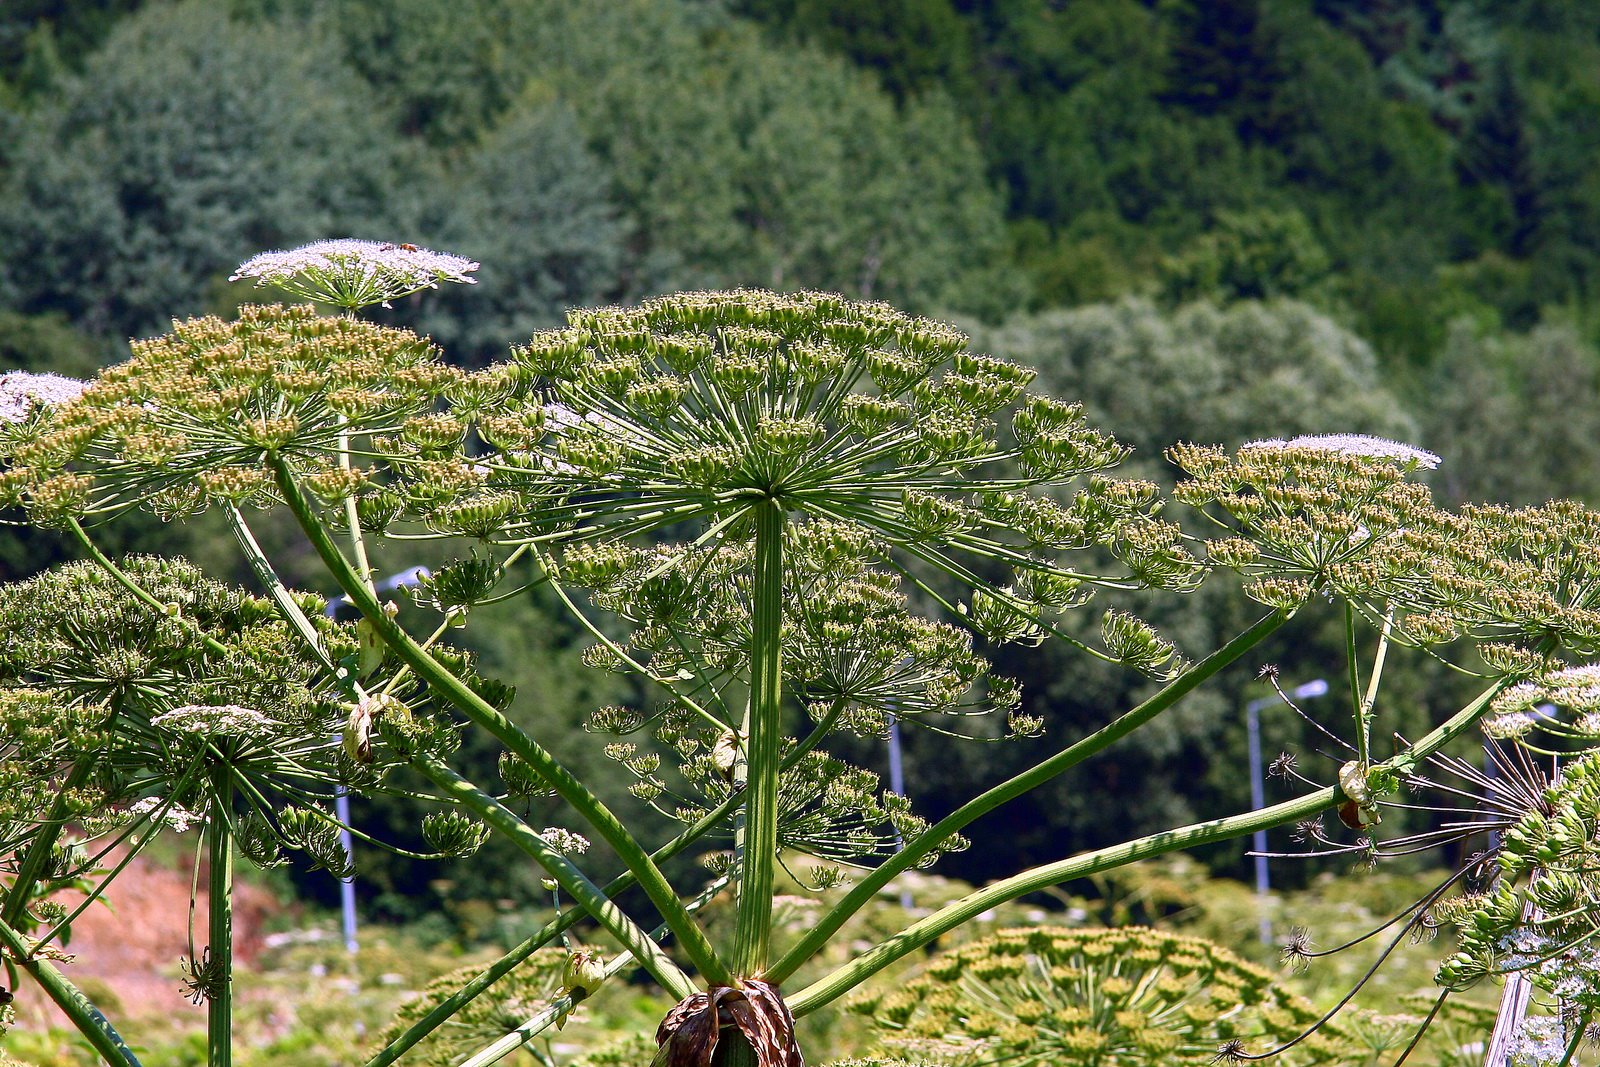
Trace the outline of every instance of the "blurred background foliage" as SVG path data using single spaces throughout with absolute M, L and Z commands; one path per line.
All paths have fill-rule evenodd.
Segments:
M 225 278 L 249 254 L 329 235 L 412 241 L 481 260 L 480 285 L 416 297 L 382 316 L 432 332 L 461 363 L 481 365 L 570 308 L 707 285 L 832 289 L 962 321 L 982 348 L 1038 367 L 1044 387 L 1085 403 L 1093 419 L 1133 444 L 1143 473 L 1170 480 L 1160 450 L 1180 438 L 1227 443 L 1305 432 L 1356 431 L 1396 436 L 1444 455 L 1433 488 L 1449 502 L 1600 495 L 1600 8 L 1583 0 L 856 0 L 226 0 L 13 0 L 0 8 L 0 366 L 81 374 L 124 357 L 127 338 L 161 332 L 169 317 L 229 309 L 259 295 Z M 1248 806 L 1242 704 L 1269 691 L 1243 668 L 1101 759 L 997 815 L 974 836 L 1015 846 L 951 857 L 949 873 L 977 881 L 1140 832 Z M 1051 647 L 1003 655 L 1048 731 L 1035 742 L 962 746 L 913 732 L 907 740 L 910 795 L 929 816 L 1103 722 L 1145 694 L 1141 684 Z M 583 758 L 578 724 L 596 705 L 635 697 L 626 681 L 573 667 L 581 638 L 550 603 L 530 594 L 469 629 L 485 670 L 519 687 L 516 714 L 626 812 L 639 813 L 620 776 Z M 539 897 L 522 864 L 492 853 L 465 872 L 366 858 L 363 906 L 396 919 L 441 912 L 468 928 L 480 901 Z M 1193 598 L 1139 606 L 1191 653 L 1203 653 L 1250 621 L 1250 609 L 1220 581 Z M 1391 663 L 1385 721 L 1411 734 L 1449 709 L 1461 688 L 1436 665 Z M 110 547 L 179 549 L 244 582 L 217 528 L 149 525 L 112 528 Z M 1289 685 L 1343 669 L 1332 623 L 1307 617 L 1269 651 Z M 13 579 L 63 557 L 48 535 L 0 536 L 0 578 Z M 1264 714 L 1268 752 L 1302 746 L 1307 774 L 1329 781 L 1305 725 L 1282 707 Z M 287 529 L 265 519 L 263 536 L 298 581 L 316 583 Z M 357 814 L 402 835 L 415 818 L 374 805 Z M 1204 857 L 1221 873 L 1246 873 L 1239 846 Z M 1343 722 L 1349 708 L 1335 696 L 1306 711 Z M 384 568 L 427 562 L 389 553 Z M 1315 871 L 1278 864 L 1289 882 Z

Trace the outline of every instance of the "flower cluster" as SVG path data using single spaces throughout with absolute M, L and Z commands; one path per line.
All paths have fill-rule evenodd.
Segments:
M 342 718 L 341 693 L 269 603 L 205 578 L 191 564 L 137 556 L 124 562 L 124 575 L 166 609 L 136 598 L 105 570 L 92 563 L 71 563 L 24 582 L 0 586 L 0 623 L 9 637 L 0 650 L 0 777 L 20 776 L 31 783 L 2 793 L 8 851 L 51 824 L 46 815 L 55 790 L 75 780 L 73 811 L 82 804 L 115 816 L 102 828 L 111 830 L 148 811 L 164 811 L 167 823 L 209 814 L 219 802 L 218 774 L 229 783 L 225 788 L 261 804 L 271 798 L 325 796 L 353 771 L 338 754 L 337 725 Z M 322 639 L 336 657 L 355 651 L 349 628 L 323 622 Z
M 1496 859 L 1499 877 L 1491 891 L 1465 895 L 1436 909 L 1437 917 L 1456 926 L 1460 941 L 1457 951 L 1438 968 L 1437 981 L 1451 989 L 1464 988 L 1491 974 L 1525 972 L 1538 986 L 1587 1013 L 1600 1010 L 1600 968 L 1592 944 L 1600 932 L 1600 880 L 1595 879 L 1600 855 L 1600 751 L 1591 751 L 1570 761 L 1519 821 L 1505 830 Z
M 545 384 L 546 400 L 510 403 L 476 425 L 489 450 L 482 458 L 487 492 L 556 494 L 542 511 L 512 509 L 503 526 L 508 538 L 569 536 L 590 539 L 640 532 L 696 519 L 713 523 L 739 516 L 761 500 L 775 501 L 788 513 L 859 526 L 886 549 L 968 580 L 974 578 L 956 556 L 995 558 L 1027 570 L 1051 570 L 1054 554 L 1104 545 L 1118 548 L 1135 581 L 1180 585 L 1194 581 L 1199 568 L 1172 532 L 1152 522 L 1155 487 L 1105 475 L 1127 450 L 1086 423 L 1078 406 L 1024 393 L 1034 373 L 1002 360 L 969 353 L 964 336 L 942 323 L 912 318 L 883 305 L 853 302 L 827 294 L 741 292 L 680 294 L 632 307 L 574 312 L 569 328 L 538 335 L 514 353 L 514 363 Z
M 1245 443 L 1240 450 L 1300 451 L 1314 453 L 1371 458 L 1415 469 L 1436 469 L 1440 462 L 1440 457 L 1434 453 L 1400 442 L 1368 435 L 1352 434 L 1329 434 L 1325 435 L 1302 435 L 1288 440 L 1268 439 Z
M 785 537 L 785 688 L 818 720 L 836 721 L 859 734 L 878 735 L 887 729 L 888 715 L 925 726 L 938 717 L 976 715 L 995 709 L 1012 713 L 1021 697 L 1015 681 L 991 674 L 987 660 L 975 652 L 970 632 L 912 614 L 898 574 L 881 567 L 869 535 L 856 524 L 828 521 L 792 522 Z M 598 604 L 635 627 L 623 650 L 652 675 L 693 697 L 715 697 L 715 683 L 742 669 L 750 640 L 751 612 L 744 576 L 751 566 L 749 541 L 727 536 L 708 546 L 661 545 L 647 549 L 612 543 L 575 545 L 564 552 L 557 570 L 562 579 L 591 593 Z M 619 664 L 604 646 L 597 646 L 595 663 Z
M 88 387 L 86 382 L 51 373 L 33 373 L 21 371 L 13 371 L 0 374 L 0 423 L 16 423 L 24 421 L 29 414 L 37 408 L 49 408 L 75 400 Z
M 562 827 L 552 826 L 544 829 L 539 835 L 548 847 L 557 852 L 569 856 L 576 856 L 586 854 L 590 847 L 590 841 L 584 836 Z
M 230 704 L 217 706 L 203 705 L 187 705 L 154 715 L 150 725 L 172 731 L 199 734 L 209 737 L 222 736 L 242 736 L 273 731 L 277 725 L 257 710 Z
M 1550 670 L 1549 647 L 1535 656 L 1530 650 L 1547 640 L 1581 654 L 1600 647 L 1600 515 L 1565 500 L 1523 509 L 1471 505 L 1454 514 L 1435 506 L 1426 487 L 1406 480 L 1408 473 L 1426 465 L 1411 447 L 1388 442 L 1352 450 L 1302 445 L 1296 441 L 1248 446 L 1233 456 L 1218 448 L 1179 444 L 1168 455 L 1189 477 L 1174 494 L 1228 531 L 1207 543 L 1209 562 L 1237 570 L 1247 578 L 1246 591 L 1267 605 L 1291 607 L 1316 594 L 1344 596 L 1375 619 L 1394 613 L 1394 638 L 1432 646 L 1464 636 L 1476 639 L 1491 671 L 1504 676 Z
M 1547 671 L 1535 679 L 1511 686 L 1497 695 L 1483 724 L 1485 731 L 1496 737 L 1524 737 L 1537 726 L 1551 733 L 1562 732 L 1591 739 L 1600 734 L 1600 664 L 1589 663 Z M 1561 721 L 1555 713 L 1559 708 L 1575 713 L 1575 719 L 1569 723 Z
M 1574 1045 L 1582 1043 L 1594 1044 L 1597 1035 L 1592 1028 L 1587 1032 L 1573 1020 L 1558 1016 L 1542 1015 L 1525 1019 L 1511 1046 L 1507 1063 L 1512 1067 L 1566 1067 L 1580 1062 L 1571 1055 Z
M 891 853 L 900 841 L 919 835 L 929 824 L 912 812 L 906 798 L 881 789 L 878 775 L 819 752 L 801 754 L 780 777 L 777 845 L 781 849 L 815 857 L 830 863 L 858 863 Z M 622 765 L 636 780 L 629 790 L 678 822 L 693 823 L 719 804 L 736 795 L 741 787 L 734 767 L 739 758 L 732 731 L 719 731 L 680 711 L 663 713 L 654 734 L 662 749 L 677 755 L 680 778 L 688 793 L 672 791 L 661 773 L 662 757 L 632 741 L 616 741 L 606 746 L 606 756 Z M 969 846 L 965 838 L 952 834 L 919 865 L 930 866 L 941 852 L 959 851 Z M 816 868 L 813 888 L 822 889 L 838 883 L 834 868 Z M 604 714 L 591 723 L 593 729 L 615 724 Z
M 1152 1063 L 1208 1065 L 1219 1061 L 1219 1048 L 1235 1054 L 1284 1046 L 1318 1021 L 1319 1013 L 1306 1000 L 1286 991 L 1266 973 L 1213 944 L 1197 938 L 1143 928 L 1075 929 L 1041 927 L 1004 931 L 939 956 L 924 967 L 922 974 L 896 991 L 859 996 L 850 1006 L 878 1023 L 886 1051 L 948 1064 L 1004 1061 L 1022 1066 L 1080 1062 L 1123 1067 Z M 1325 1025 L 1300 1042 L 1277 1053 L 1273 1060 L 1292 1065 L 1344 1063 L 1350 1052 L 1337 1028 Z
M 1450 615 L 1470 633 L 1529 645 L 1548 638 L 1577 655 L 1592 655 L 1600 650 L 1600 514 L 1572 501 L 1553 501 L 1534 507 L 1468 506 L 1441 525 L 1444 552 L 1435 572 L 1436 614 Z M 1495 648 L 1484 649 L 1492 667 Z M 1501 673 L 1531 673 L 1525 670 Z
M 292 250 L 261 253 L 242 264 L 228 280 L 254 279 L 257 287 L 270 285 L 304 298 L 351 310 L 378 304 L 388 307 L 390 302 L 426 289 L 438 288 L 440 282 L 475 284 L 471 275 L 480 265 L 462 256 L 437 252 L 407 244 L 348 239 L 318 241 Z
M 128 817 L 139 820 L 151 817 L 158 818 L 167 826 L 178 832 L 183 832 L 204 821 L 203 817 L 174 804 L 170 804 L 156 797 L 146 797 L 129 806 L 126 811 Z
M 104 372 L 77 399 L 0 428 L 0 504 L 27 506 L 35 521 L 48 522 L 60 516 L 87 516 L 143 503 L 166 517 L 193 513 L 217 502 L 258 503 L 273 499 L 272 479 L 264 457 L 282 454 L 315 490 L 347 497 L 363 482 L 363 473 L 344 469 L 338 462 L 353 435 L 401 433 L 407 424 L 431 411 L 446 393 L 476 396 L 493 385 L 438 362 L 436 348 L 414 334 L 348 319 L 319 318 L 310 307 L 246 306 L 232 323 L 213 317 L 185 320 L 160 339 L 133 342 L 133 358 Z
M 1431 545 L 1423 535 L 1437 525 L 1427 488 L 1406 480 L 1406 472 L 1417 463 L 1395 458 L 1408 446 L 1350 451 L 1296 442 L 1260 442 L 1240 449 L 1233 457 L 1220 448 L 1183 444 L 1170 448 L 1167 456 L 1189 476 L 1176 490 L 1177 499 L 1199 509 L 1227 532 L 1207 545 L 1211 562 L 1238 569 L 1249 579 L 1246 589 L 1253 598 L 1274 607 L 1294 607 L 1316 594 L 1338 593 L 1363 603 L 1402 594 L 1419 582 Z
M 48 820 L 51 806 L 61 800 L 69 814 L 80 817 L 104 809 L 114 786 L 87 775 L 68 787 L 66 779 L 81 756 L 108 742 L 111 726 L 109 708 L 97 701 L 75 701 L 52 689 L 10 685 L 0 688 L 0 857 L 18 857 L 22 843 L 37 825 Z

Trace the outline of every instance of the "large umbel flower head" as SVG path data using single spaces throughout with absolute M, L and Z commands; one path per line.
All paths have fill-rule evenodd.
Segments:
M 1432 454 L 1409 445 L 1353 434 L 1248 443 L 1232 455 L 1219 448 L 1180 443 L 1167 456 L 1189 476 L 1176 488 L 1175 498 L 1196 508 L 1224 532 L 1207 544 L 1208 561 L 1244 574 L 1247 594 L 1274 607 L 1293 607 L 1319 594 L 1344 598 L 1375 620 L 1392 619 L 1391 638 L 1423 645 L 1443 645 L 1464 636 L 1481 642 L 1479 650 L 1493 674 L 1527 676 L 1553 668 L 1546 656 L 1557 647 L 1588 656 L 1600 649 L 1600 517 L 1577 503 L 1561 500 L 1525 509 L 1473 504 L 1453 513 L 1440 508 L 1413 475 L 1438 461 Z
M 261 502 L 271 497 L 271 477 L 263 458 L 279 452 L 316 488 L 349 491 L 362 480 L 336 461 L 350 437 L 399 431 L 408 421 L 435 408 L 445 396 L 479 395 L 491 376 L 466 374 L 441 362 L 437 348 L 413 333 L 350 319 L 319 317 L 308 304 L 297 307 L 244 306 L 232 322 L 210 316 L 179 321 L 162 337 L 134 342 L 132 359 L 106 370 L 76 397 L 33 409 L 21 420 L 0 425 L 0 505 L 24 505 L 35 521 L 49 526 L 64 516 L 86 519 L 142 504 L 166 516 L 190 514 L 220 502 Z
M 349 239 L 317 241 L 291 250 L 261 253 L 242 264 L 228 280 L 254 279 L 257 287 L 274 286 L 294 295 L 351 311 L 376 304 L 389 307 L 391 301 L 431 288 L 438 288 L 441 282 L 476 284 L 471 275 L 480 265 L 462 256 L 438 252 L 408 244 Z
M 1309 1002 L 1285 990 L 1266 972 L 1201 938 L 1141 928 L 1110 929 L 1037 927 L 1002 931 L 933 958 L 918 976 L 891 992 L 874 991 L 856 998 L 851 1008 L 872 1018 L 885 1052 L 957 1064 L 1000 1062 L 1030 1067 L 1076 1062 L 1125 1067 L 1152 1063 L 1206 1065 L 1279 1046 L 1271 1061 L 1300 1067 L 1349 1062 L 1351 1049 L 1340 1029 L 1328 1026 L 1290 1045 L 1319 1015 Z
M 812 293 L 792 295 L 740 291 L 684 294 L 627 307 L 573 313 L 569 329 L 540 334 L 513 355 L 546 384 L 550 396 L 536 441 L 499 420 L 482 424 L 506 475 L 528 469 L 545 484 L 569 490 L 573 499 L 523 527 L 533 534 L 559 521 L 576 522 L 585 537 L 701 518 L 720 520 L 769 498 L 793 514 L 863 525 L 891 545 L 942 545 L 1038 567 L 1030 552 L 1064 550 L 1114 542 L 1148 510 L 1154 487 L 1096 477 L 1120 461 L 1128 450 L 1085 424 L 1079 406 L 1025 393 L 1032 370 L 967 351 L 965 336 L 946 324 L 907 316 L 886 306 Z M 1065 487 L 1081 478 L 1078 492 L 1066 506 L 1027 493 L 1036 487 Z
M 829 294 L 736 291 L 679 294 L 632 307 L 573 312 L 569 328 L 541 333 L 513 352 L 513 365 L 532 376 L 537 391 L 480 414 L 472 427 L 488 448 L 475 460 L 476 483 L 433 503 L 425 517 L 441 530 L 540 546 L 613 540 L 660 529 L 704 532 L 703 545 L 742 543 L 755 510 L 775 503 L 792 526 L 860 537 L 887 566 L 990 592 L 966 610 L 975 627 L 1000 640 L 1039 634 L 1017 618 L 1052 613 L 1101 586 L 1191 585 L 1201 573 L 1175 525 L 1159 520 L 1156 486 L 1107 473 L 1128 454 L 1124 446 L 1086 424 L 1079 406 L 1026 392 L 1032 370 L 968 351 L 966 337 L 949 325 Z M 995 564 L 1013 568 L 1015 581 L 998 591 L 977 572 Z M 430 428 L 442 442 L 459 441 L 470 431 L 464 418 Z M 418 428 L 413 454 L 419 467 L 433 460 Z M 1078 553 L 1080 568 L 1064 566 L 1063 553 Z M 1118 564 L 1104 574 L 1108 553 Z
M 332 781 L 349 780 L 358 770 L 339 759 L 336 737 L 343 697 L 278 617 L 270 603 L 205 578 L 186 561 L 136 557 L 125 561 L 125 575 L 170 608 L 163 613 L 130 595 L 110 574 L 91 562 L 66 564 L 23 582 L 0 586 L 0 621 L 9 637 L 0 653 L 0 785 L 0 854 L 19 850 L 41 827 L 50 828 L 51 789 L 73 780 L 71 812 L 91 835 L 141 817 L 174 821 L 188 812 L 212 815 L 220 802 L 214 786 L 219 773 L 261 807 L 268 796 L 309 802 L 331 795 Z M 333 649 L 355 644 L 345 628 L 322 622 L 323 637 Z M 43 711 L 61 728 L 40 729 L 35 719 Z M 71 767 L 93 767 L 72 779 Z

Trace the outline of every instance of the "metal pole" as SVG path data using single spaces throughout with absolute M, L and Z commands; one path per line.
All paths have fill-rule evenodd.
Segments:
M 341 879 L 340 891 L 343 936 L 347 953 L 354 955 L 358 950 L 354 882 L 353 876 Z M 350 810 L 347 790 L 342 784 L 336 788 L 335 802 L 336 816 L 341 824 L 340 839 L 347 857 L 353 861 L 353 836 L 348 828 L 350 824 Z
M 353 956 L 358 950 L 356 905 L 353 876 L 341 880 L 340 893 L 343 937 L 347 952 Z M 335 793 L 335 815 L 341 825 L 339 837 L 347 859 L 354 863 L 354 838 L 349 828 L 351 821 L 348 792 L 344 785 L 337 785 Z M 380 590 L 392 590 L 416 584 L 431 575 L 427 567 L 418 565 L 393 575 L 374 586 Z M 346 602 L 346 597 L 340 596 L 327 601 L 324 614 L 329 618 L 336 618 L 341 604 Z
M 1323 679 L 1315 679 L 1299 686 L 1286 694 L 1276 693 L 1272 696 L 1249 701 L 1246 705 L 1252 811 L 1265 807 L 1259 712 L 1264 708 L 1283 700 L 1301 700 L 1324 696 L 1328 691 L 1328 683 Z M 1256 891 L 1260 913 L 1259 938 L 1264 945 L 1272 945 L 1272 929 L 1268 912 L 1269 878 L 1266 829 L 1254 831 L 1252 842 Z
M 1260 708 L 1270 701 L 1255 700 L 1248 703 L 1246 707 L 1249 748 L 1249 765 L 1252 810 L 1259 810 L 1265 806 L 1259 718 Z M 1267 909 L 1270 884 L 1266 852 L 1267 842 L 1265 829 L 1258 829 L 1253 836 L 1255 890 L 1258 898 L 1259 914 L 1259 935 L 1262 945 L 1272 944 L 1272 929 Z
M 888 750 L 888 764 L 891 792 L 901 796 L 906 796 L 900 738 L 897 719 L 892 713 L 889 717 Z M 908 887 L 903 887 L 900 893 L 900 902 L 902 907 L 909 910 L 914 906 L 913 895 Z M 898 830 L 894 830 L 897 847 L 901 843 Z
M 340 894 L 343 937 L 347 953 L 354 955 L 358 950 L 357 927 L 353 876 L 340 879 Z M 335 815 L 340 824 L 339 838 L 348 860 L 353 867 L 353 836 L 348 828 L 350 824 L 350 811 L 347 788 L 341 784 L 335 787 Z M 328 601 L 324 613 L 330 618 L 336 618 L 339 607 L 344 598 L 340 597 Z

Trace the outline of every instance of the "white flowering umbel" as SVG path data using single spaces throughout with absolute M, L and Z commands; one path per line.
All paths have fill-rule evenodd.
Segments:
M 158 818 L 163 824 L 179 832 L 184 832 L 196 825 L 204 822 L 206 816 L 191 811 L 179 805 L 165 801 L 157 797 L 146 797 L 137 801 L 127 809 L 127 816 L 141 821 L 147 817 Z
M 228 280 L 254 279 L 258 287 L 272 285 L 301 297 L 353 311 L 371 305 L 391 306 L 389 302 L 447 282 L 476 284 L 471 275 L 480 265 L 464 257 L 403 244 L 352 239 L 321 240 L 292 250 L 261 253 L 242 264 Z
M 1514 1067 L 1557 1067 L 1561 1064 L 1579 1062 L 1568 1057 L 1569 1048 L 1582 1035 L 1567 1033 L 1562 1019 L 1552 1016 L 1539 1016 L 1525 1021 L 1511 1048 L 1509 1063 Z
M 1591 740 L 1600 730 L 1600 662 L 1567 667 L 1548 672 L 1536 679 L 1509 687 L 1495 698 L 1484 721 L 1484 730 L 1497 737 L 1522 737 L 1537 726 L 1548 733 Z M 1567 709 L 1571 716 L 1557 715 L 1558 709 Z
M 589 840 L 582 835 L 561 827 L 551 826 L 544 829 L 539 835 L 549 847 L 564 855 L 574 856 L 585 854 L 591 846 Z
M 236 705 L 186 705 L 158 715 L 151 719 L 151 725 L 178 732 L 216 736 L 220 735 L 243 737 L 267 732 L 277 725 L 260 711 Z
M 1357 434 L 1329 434 L 1325 435 L 1302 435 L 1288 440 L 1268 439 L 1250 442 L 1242 446 L 1240 451 L 1254 449 L 1294 449 L 1335 453 L 1341 455 L 1382 459 L 1426 469 L 1436 469 L 1440 462 L 1440 457 L 1434 453 L 1400 442 L 1374 436 Z
M 35 407 L 51 407 L 77 399 L 87 387 L 87 382 L 51 373 L 34 373 L 23 371 L 12 371 L 0 375 L 0 423 L 15 423 L 24 420 Z

